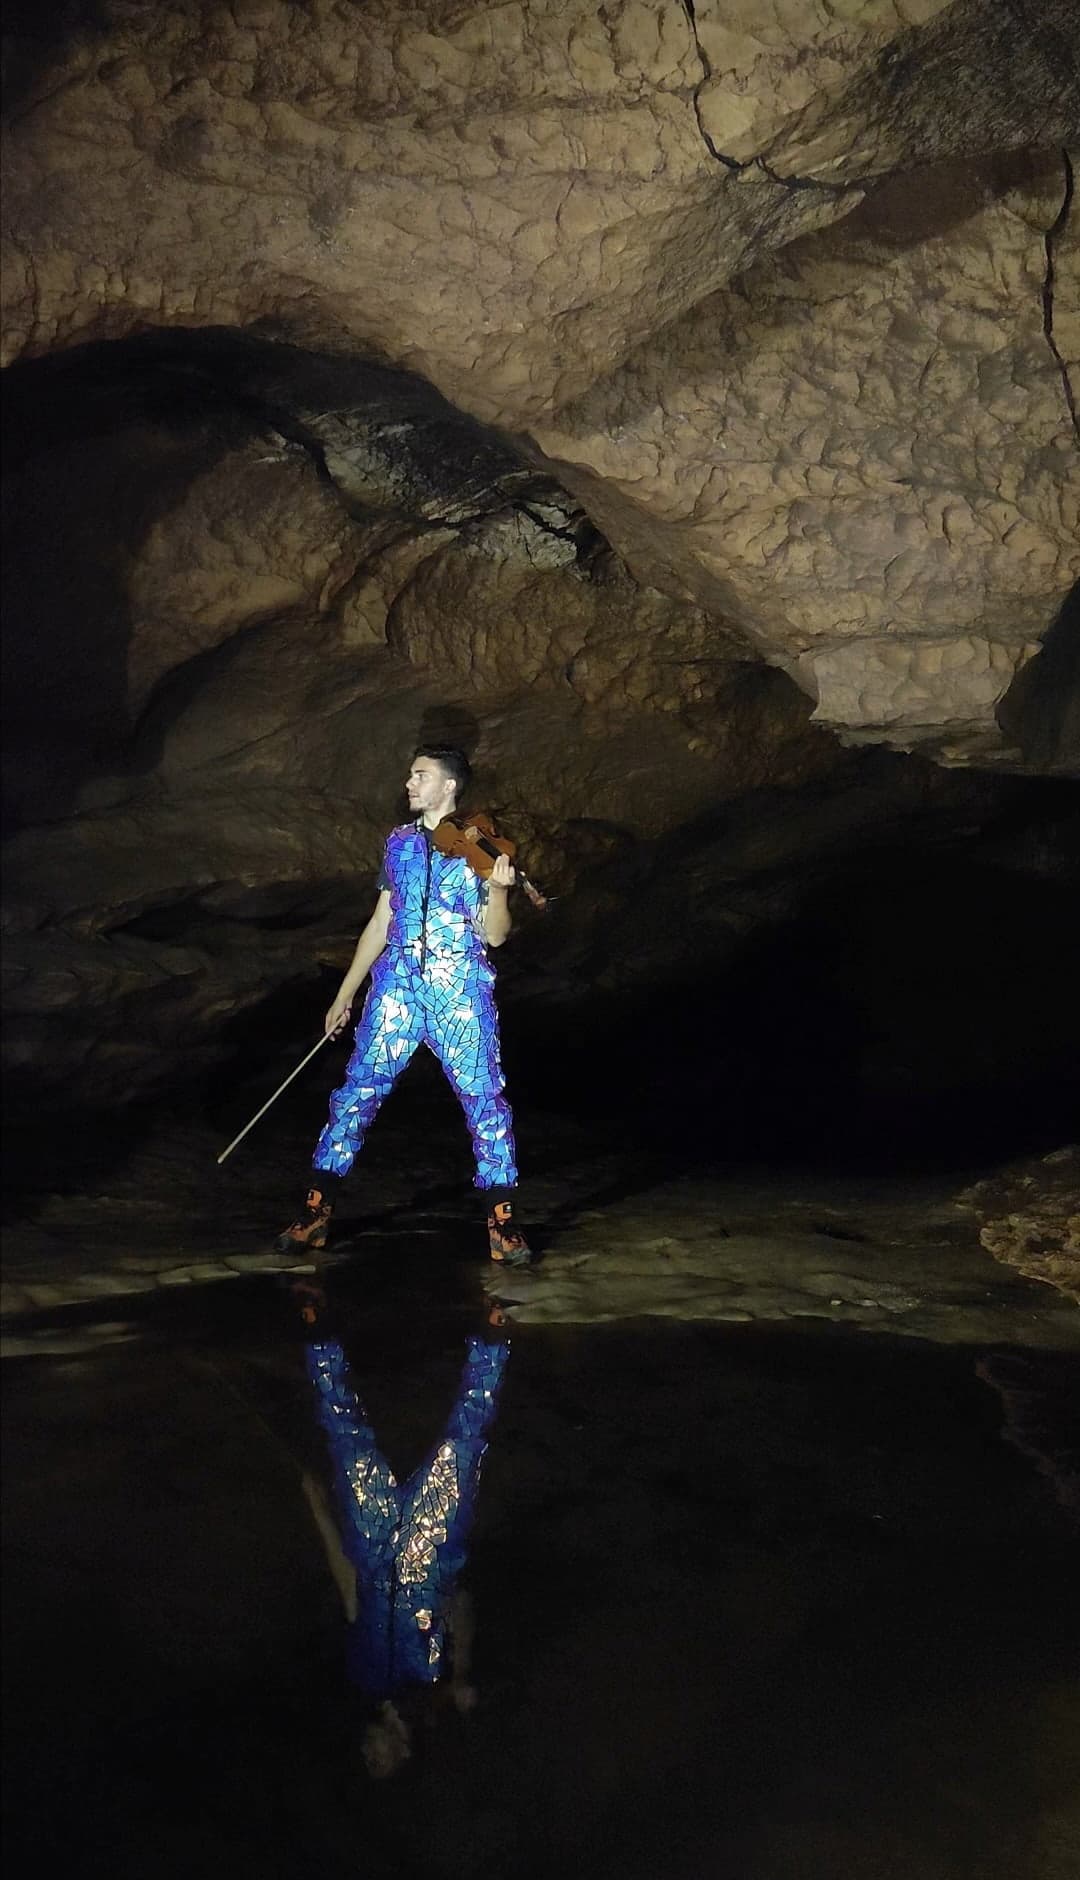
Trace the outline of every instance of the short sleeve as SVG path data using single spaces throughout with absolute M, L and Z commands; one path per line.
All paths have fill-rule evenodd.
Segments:
M 390 890 L 392 885 L 389 874 L 388 861 L 390 843 L 389 838 L 385 844 L 376 885 L 377 893 Z

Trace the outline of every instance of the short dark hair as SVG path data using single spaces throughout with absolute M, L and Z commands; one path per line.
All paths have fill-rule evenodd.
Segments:
M 424 757 L 437 761 L 445 773 L 454 783 L 458 797 L 467 789 L 472 775 L 471 766 L 465 754 L 459 747 L 433 743 L 420 745 L 414 752 L 413 758 Z

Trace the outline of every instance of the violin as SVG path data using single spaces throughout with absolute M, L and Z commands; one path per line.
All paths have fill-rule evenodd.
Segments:
M 445 818 L 431 833 L 433 845 L 445 856 L 463 858 L 482 879 L 489 879 L 495 861 L 502 855 L 511 860 L 516 852 L 516 844 L 498 834 L 490 818 L 480 812 L 473 815 Z M 515 877 L 533 906 L 542 911 L 548 904 L 548 898 L 537 889 L 520 868 L 514 868 Z

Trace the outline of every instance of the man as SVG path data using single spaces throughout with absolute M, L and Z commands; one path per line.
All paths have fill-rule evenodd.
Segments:
M 335 1036 L 347 1025 L 360 985 L 370 972 L 371 982 L 343 1085 L 331 1096 L 329 1120 L 315 1148 L 311 1184 L 303 1211 L 274 1244 L 281 1252 L 324 1247 L 339 1184 L 351 1167 L 377 1111 L 420 1043 L 436 1054 L 466 1115 L 476 1163 L 475 1184 L 486 1206 L 490 1258 L 503 1266 L 528 1264 L 533 1256 L 514 1218 L 514 1191 L 518 1182 L 510 1105 L 505 1098 L 492 967 L 487 952 L 505 942 L 511 926 L 507 895 L 515 874 L 507 857 L 499 856 L 485 882 L 460 857 L 445 857 L 434 846 L 431 833 L 452 813 L 471 773 L 465 754 L 451 746 L 425 745 L 413 757 L 405 789 L 415 819 L 394 829 L 387 841 L 375 909 L 324 1022 L 327 1035 Z
M 308 1474 L 303 1485 L 347 1614 L 347 1681 L 369 1716 L 362 1751 L 370 1774 L 391 1775 L 410 1754 L 412 1726 L 433 1714 L 429 1704 L 440 1684 L 459 1712 L 472 1708 L 476 1694 L 468 1682 L 472 1606 L 459 1585 L 473 1522 L 480 1474 L 509 1356 L 506 1316 L 494 1302 L 487 1302 L 480 1331 L 469 1338 L 459 1390 L 440 1437 L 423 1464 L 400 1484 L 377 1444 L 341 1344 L 326 1322 L 326 1302 L 318 1283 L 300 1282 L 294 1291 L 306 1328 L 306 1359 L 320 1423 L 328 1440 L 340 1530 L 317 1482 Z

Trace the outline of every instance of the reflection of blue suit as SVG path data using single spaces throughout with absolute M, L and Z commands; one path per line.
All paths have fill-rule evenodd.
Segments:
M 433 1684 L 443 1673 L 446 1620 L 454 1585 L 464 1563 L 482 1461 L 509 1352 L 507 1341 L 490 1344 L 474 1336 L 469 1342 L 459 1393 L 442 1439 L 427 1461 L 400 1486 L 378 1448 L 363 1408 L 350 1382 L 349 1366 L 339 1343 L 318 1341 L 307 1348 L 309 1374 L 316 1390 L 319 1418 L 328 1437 L 343 1528 L 344 1551 L 357 1572 L 358 1614 L 350 1629 L 348 1666 L 350 1681 L 373 1697 L 384 1698 L 407 1684 Z
M 493 973 L 482 928 L 488 888 L 462 858 L 445 857 L 435 849 L 421 822 L 398 826 L 388 837 L 380 886 L 391 891 L 387 944 L 375 963 L 344 1084 L 332 1095 L 329 1120 L 319 1139 L 313 1160 L 315 1170 L 342 1176 L 348 1172 L 377 1111 L 419 1045 L 424 1044 L 437 1056 L 465 1113 L 473 1144 L 478 1189 L 513 1187 L 517 1181 L 511 1111 L 504 1093 Z

